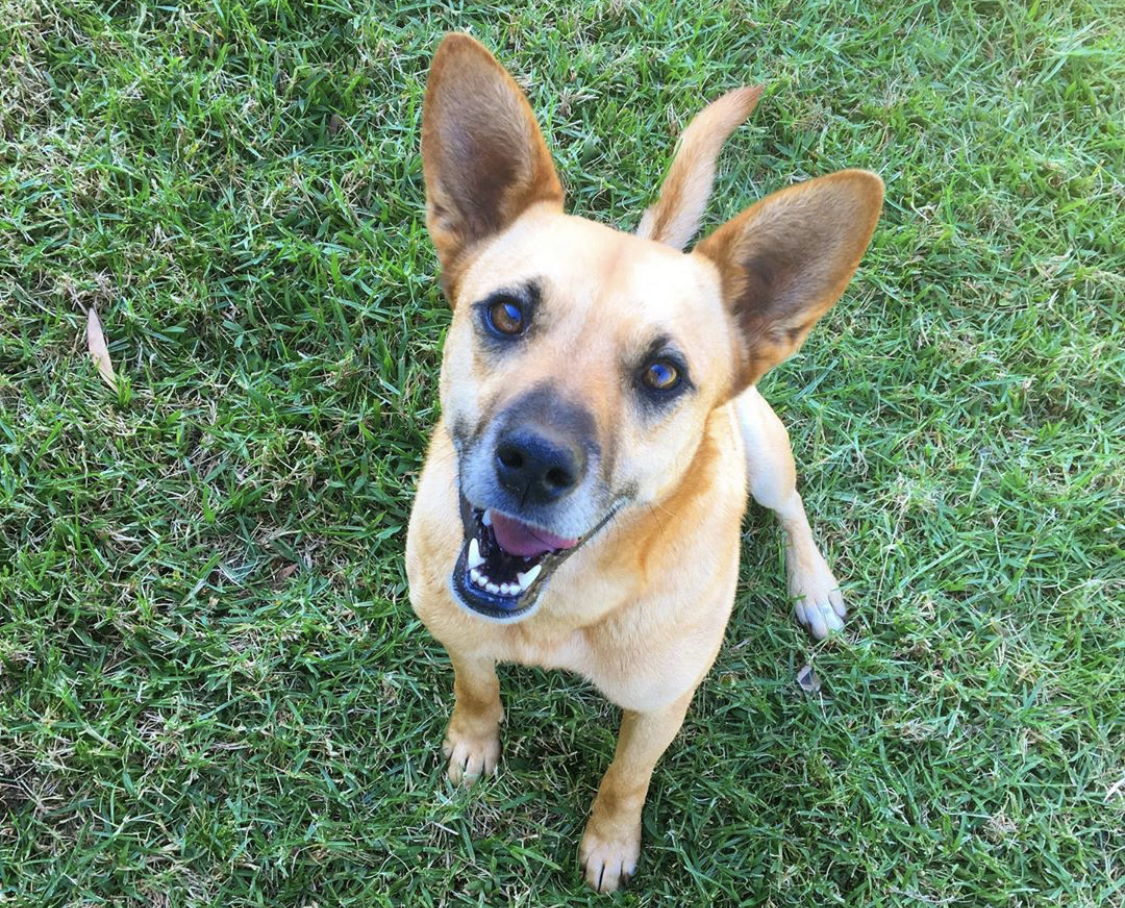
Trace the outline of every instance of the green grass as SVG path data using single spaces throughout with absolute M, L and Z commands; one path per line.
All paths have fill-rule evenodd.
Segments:
M 800 354 L 762 384 L 791 430 L 809 512 L 854 605 L 846 639 L 814 646 L 789 618 L 774 522 L 755 508 L 747 520 L 743 580 L 725 648 L 653 780 L 640 876 L 619 905 L 1108 906 L 1125 904 L 1125 328 L 1125 10 L 1113 0 L 877 3 L 591 2 L 534 10 L 506 0 L 451 16 L 434 5 L 342 0 L 193 0 L 168 3 L 0 0 L 0 904 L 26 906 L 596 905 L 575 871 L 575 850 L 596 785 L 612 754 L 616 711 L 573 677 L 510 667 L 501 672 L 509 714 L 501 776 L 465 794 L 445 784 L 438 747 L 452 699 L 449 660 L 409 611 L 402 559 L 405 522 L 435 409 L 439 349 L 448 320 L 423 222 L 418 127 L 427 60 L 444 30 L 469 27 L 530 87 L 577 212 L 630 228 L 654 193 L 678 132 L 703 101 L 743 82 L 767 82 L 765 100 L 725 153 L 712 221 L 789 182 L 849 166 L 875 169 L 887 180 L 887 211 L 853 287 Z M 123 385 L 111 393 L 85 353 L 85 307 L 98 307 Z M 820 696 L 802 694 L 794 676 L 810 660 L 825 683 Z

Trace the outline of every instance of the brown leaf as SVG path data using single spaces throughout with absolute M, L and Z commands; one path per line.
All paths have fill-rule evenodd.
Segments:
M 87 338 L 89 352 L 95 363 L 102 378 L 112 390 L 117 391 L 117 382 L 107 345 L 98 316 L 95 309 L 91 307 L 88 311 Z
M 802 690 L 808 693 L 817 693 L 821 688 L 821 682 L 814 669 L 810 665 L 806 665 L 797 673 L 797 681 Z
M 299 569 L 300 565 L 297 563 L 291 563 L 282 567 L 275 572 L 272 579 L 272 585 L 274 589 L 281 589 L 292 575 Z

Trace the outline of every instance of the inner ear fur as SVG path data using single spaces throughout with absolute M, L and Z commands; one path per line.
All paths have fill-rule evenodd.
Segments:
M 831 308 L 849 283 L 870 240 L 882 207 L 883 182 L 876 174 L 860 170 L 845 170 L 775 192 L 724 224 L 696 246 L 692 254 L 705 257 L 719 269 L 723 298 L 740 333 L 740 360 L 736 374 L 736 394 L 798 350 L 815 323 Z
M 443 270 L 443 281 L 451 301 L 467 256 L 476 245 L 506 228 L 534 203 L 547 202 L 562 208 L 563 190 L 531 108 L 515 81 L 481 44 L 465 34 L 449 34 L 438 47 L 431 66 L 424 103 L 421 146 L 427 198 L 427 225 Z
M 682 134 L 673 161 L 662 185 L 658 200 L 646 210 L 636 231 L 637 236 L 665 244 L 682 250 L 695 235 L 713 186 L 718 155 L 728 137 L 753 111 L 762 93 L 762 86 L 748 86 L 731 91 L 712 102 L 695 116 Z

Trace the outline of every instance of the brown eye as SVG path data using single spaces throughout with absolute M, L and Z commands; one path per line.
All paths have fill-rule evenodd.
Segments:
M 511 299 L 501 299 L 491 304 L 486 311 L 488 325 L 494 331 L 505 336 L 513 336 L 522 333 L 526 324 L 526 320 L 523 308 L 518 302 Z
M 680 377 L 678 370 L 672 363 L 664 360 L 656 360 L 648 365 L 643 374 L 643 380 L 646 386 L 656 391 L 667 391 L 673 389 L 679 383 Z

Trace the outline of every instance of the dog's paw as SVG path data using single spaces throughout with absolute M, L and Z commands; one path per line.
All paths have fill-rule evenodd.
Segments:
M 847 609 L 838 582 L 821 555 L 814 551 L 815 557 L 810 556 L 791 566 L 789 573 L 789 590 L 794 606 L 796 619 L 818 640 L 826 638 L 829 634 L 843 630 Z
M 598 834 L 592 821 L 587 827 L 580 848 L 580 862 L 584 872 L 586 882 L 599 893 L 610 893 L 628 883 L 635 872 L 640 851 L 641 831 L 639 822 L 630 832 L 606 837 Z
M 454 732 L 451 727 L 443 743 L 443 751 L 448 758 L 447 776 L 454 785 L 470 785 L 482 775 L 491 775 L 495 773 L 500 755 L 500 745 L 498 733 L 475 735 Z

